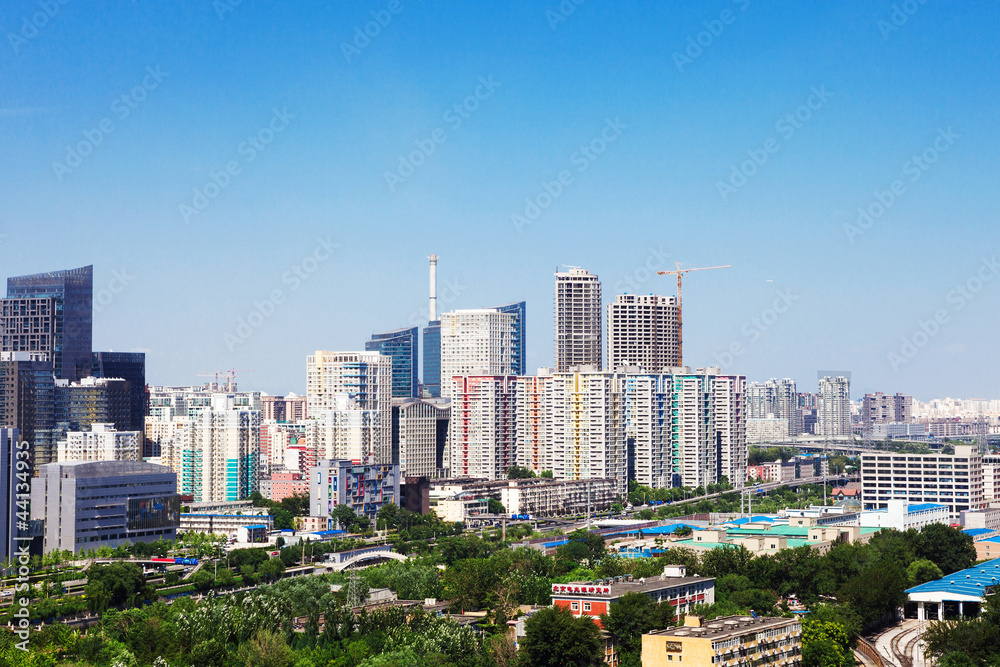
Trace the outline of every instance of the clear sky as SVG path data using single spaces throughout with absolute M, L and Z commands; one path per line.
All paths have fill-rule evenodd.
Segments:
M 690 274 L 684 286 L 685 362 L 690 366 L 719 365 L 755 380 L 786 376 L 815 391 L 817 369 L 852 370 L 852 394 L 901 391 L 917 396 L 1000 397 L 998 226 L 1000 130 L 999 4 L 927 0 L 808 3 L 717 0 L 702 2 L 447 2 L 396 0 L 341 2 L 8 0 L 0 5 L 0 256 L 5 276 L 95 264 L 95 348 L 147 351 L 147 379 L 154 384 L 195 383 L 200 372 L 237 368 L 242 389 L 304 392 L 306 355 L 317 349 L 357 350 L 373 332 L 422 323 L 427 307 L 427 254 L 438 253 L 441 309 L 478 307 L 527 300 L 528 369 L 553 363 L 553 273 L 560 264 L 579 265 L 601 276 L 606 301 L 623 292 L 674 294 L 674 278 L 651 276 L 646 267 L 734 265 L 729 269 Z

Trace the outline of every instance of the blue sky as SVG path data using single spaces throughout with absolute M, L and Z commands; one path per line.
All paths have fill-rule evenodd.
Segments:
M 380 1 L 282 4 L 231 0 L 161 3 L 52 1 L 6 2 L 0 9 L 0 258 L 4 276 L 95 264 L 95 347 L 147 351 L 147 380 L 158 385 L 197 382 L 199 372 L 238 367 L 243 388 L 303 392 L 305 356 L 316 349 L 359 350 L 372 332 L 419 323 L 426 313 L 427 254 L 438 253 L 442 308 L 481 307 L 522 299 L 528 301 L 528 368 L 553 363 L 552 272 L 562 264 L 582 265 L 602 277 L 606 301 L 622 291 L 673 294 L 673 278 L 650 276 L 647 267 L 733 265 L 731 269 L 691 274 L 684 288 L 685 362 L 694 366 L 721 364 L 752 379 L 793 376 L 804 390 L 815 390 L 817 369 L 852 370 L 854 394 L 901 391 L 917 396 L 1000 397 L 996 335 L 1000 298 L 996 216 L 1000 194 L 997 30 L 1000 10 L 995 3 L 889 2 L 793 3 L 719 0 L 695 3 L 582 2 L 502 3 Z

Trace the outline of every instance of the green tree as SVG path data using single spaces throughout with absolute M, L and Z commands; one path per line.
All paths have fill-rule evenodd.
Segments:
M 948 574 L 971 567 L 976 559 L 976 553 L 972 536 L 957 529 L 944 524 L 931 524 L 926 526 L 916 535 L 914 552 L 917 557 L 934 562 L 944 574 Z
M 539 475 L 540 478 L 548 479 L 552 479 L 553 477 L 553 471 L 551 470 L 543 470 Z
M 506 515 L 506 509 L 502 503 L 492 498 L 488 499 L 488 509 L 489 513 L 499 515 Z
M 331 517 L 336 521 L 339 528 L 352 533 L 352 529 L 358 518 L 354 511 L 349 505 L 342 504 L 336 506 L 331 513 Z
M 598 562 L 606 553 L 605 541 L 603 537 L 595 533 L 582 529 L 578 529 L 569 534 L 567 543 L 557 548 L 556 556 L 558 560 L 568 560 L 585 566 L 589 568 Z
M 295 659 L 295 655 L 282 634 L 266 629 L 257 632 L 251 640 L 240 644 L 237 654 L 238 663 L 242 666 L 249 667 L 291 667 Z
M 390 530 L 397 528 L 397 520 L 399 513 L 399 507 L 394 503 L 385 503 L 378 511 L 377 516 L 377 527 Z
M 525 636 L 521 643 L 527 665 L 531 667 L 596 667 L 603 663 L 603 643 L 598 626 L 587 616 L 574 617 L 567 607 L 547 607 L 533 614 L 525 623 Z
M 907 568 L 907 577 L 909 586 L 916 586 L 929 581 L 933 581 L 939 579 L 943 576 L 942 570 L 933 562 L 927 559 L 916 559 Z
M 531 469 L 523 467 L 513 466 L 508 469 L 507 474 L 508 479 L 526 479 L 535 478 L 535 474 Z
M 656 606 L 648 596 L 633 592 L 629 592 L 611 605 L 609 611 L 601 616 L 602 625 L 611 636 L 619 652 L 622 667 L 638 667 L 641 663 L 641 649 L 642 635 L 655 628 L 656 619 L 655 610 Z
M 842 626 L 834 622 L 807 619 L 803 621 L 802 642 L 803 667 L 854 667 L 856 663 L 851 646 L 850 639 Z

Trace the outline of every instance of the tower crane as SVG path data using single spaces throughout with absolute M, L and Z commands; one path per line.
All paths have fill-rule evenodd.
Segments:
M 228 370 L 217 370 L 213 372 L 201 373 L 195 374 L 201 377 L 214 377 L 214 381 L 213 386 L 215 391 L 236 392 L 236 372 L 252 372 L 254 369 L 230 369 Z M 219 377 L 223 373 L 226 381 L 224 386 L 219 384 Z
M 675 263 L 676 270 L 657 271 L 658 275 L 677 275 L 677 334 L 678 366 L 683 366 L 682 343 L 682 275 L 689 272 L 696 271 L 732 268 L 732 265 L 727 265 L 681 269 L 679 263 Z

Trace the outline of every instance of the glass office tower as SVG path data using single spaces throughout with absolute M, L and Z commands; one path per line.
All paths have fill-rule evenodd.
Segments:
M 392 358 L 392 370 L 391 397 L 396 398 L 409 398 L 417 396 L 418 373 L 418 327 L 412 327 L 389 332 L 374 334 L 371 339 L 365 343 L 365 351 L 376 351 Z
M 526 301 L 507 304 L 497 307 L 500 312 L 515 315 L 514 328 L 512 358 L 512 368 L 513 374 L 521 376 L 526 375 L 525 341 L 526 335 Z
M 439 319 L 428 323 L 423 332 L 423 353 L 424 357 L 423 374 L 423 383 L 424 391 L 427 396 L 436 398 L 441 396 L 441 323 Z
M 93 266 L 86 266 L 81 268 L 7 278 L 7 299 L 0 300 L 0 327 L 3 351 L 47 352 L 57 378 L 76 381 L 91 374 L 93 278 Z

